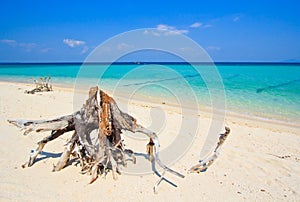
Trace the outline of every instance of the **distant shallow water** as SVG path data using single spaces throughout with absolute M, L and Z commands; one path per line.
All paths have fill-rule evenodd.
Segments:
M 211 96 L 210 92 L 222 93 L 222 89 L 215 88 L 212 84 L 209 89 L 201 76 L 193 67 L 187 64 L 114 64 L 109 66 L 98 64 L 89 64 L 84 67 L 86 71 L 80 73 L 81 77 L 78 81 L 77 77 L 81 64 L 0 64 L 0 81 L 33 83 L 33 79 L 40 77 L 50 76 L 53 83 L 74 87 L 75 83 L 80 81 L 86 84 L 94 85 L 98 84 L 103 88 L 114 92 L 133 93 L 133 97 L 137 95 L 148 100 L 155 99 L 167 103 L 193 105 L 192 99 L 196 99 L 197 103 L 211 108 Z M 217 64 L 216 66 L 219 72 L 223 82 L 226 95 L 226 110 L 241 114 L 249 115 L 253 115 L 266 118 L 296 123 L 300 121 L 300 64 L 237 64 Z M 205 74 L 211 70 L 212 66 L 207 64 L 197 64 L 196 66 Z M 100 73 L 106 69 L 102 76 Z M 213 80 L 219 78 L 209 78 Z

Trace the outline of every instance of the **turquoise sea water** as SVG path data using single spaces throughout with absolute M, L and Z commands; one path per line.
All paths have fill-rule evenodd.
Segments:
M 114 64 L 109 66 L 101 64 L 91 64 L 85 65 L 83 69 L 81 64 L 0 64 L 0 80 L 5 81 L 16 81 L 32 83 L 37 77 L 51 76 L 52 83 L 74 86 L 78 73 L 81 67 L 80 78 L 88 83 L 95 83 L 101 76 L 101 79 L 98 84 L 105 89 L 114 90 L 118 89 L 124 93 L 129 92 L 133 92 L 142 96 L 147 99 L 155 98 L 163 102 L 176 103 L 179 97 L 184 99 L 188 103 L 195 96 L 199 105 L 211 106 L 212 91 L 222 93 L 222 89 L 218 86 L 211 85 L 207 87 L 206 79 L 209 79 L 213 85 L 214 79 L 219 81 L 219 77 L 214 74 L 209 73 L 214 66 L 206 64 L 196 64 L 196 69 L 201 70 L 200 74 L 191 65 L 185 64 Z M 226 110 L 242 114 L 252 115 L 296 123 L 300 121 L 300 64 L 215 64 L 224 85 L 226 97 Z M 203 75 L 211 78 L 202 78 Z

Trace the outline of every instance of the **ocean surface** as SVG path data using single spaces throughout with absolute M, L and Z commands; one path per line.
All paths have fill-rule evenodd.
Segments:
M 100 64 L 0 64 L 0 81 L 7 81 L 33 83 L 33 80 L 39 77 L 51 76 L 51 81 L 54 85 L 65 85 L 77 88 L 84 83 L 88 85 L 99 85 L 101 88 L 116 92 L 121 92 L 125 94 L 130 94 L 132 98 L 139 96 L 149 101 L 154 100 L 171 104 L 180 104 L 193 105 L 196 103 L 203 106 L 212 107 L 217 99 L 224 99 L 222 95 L 226 96 L 226 103 L 225 110 L 244 115 L 248 115 L 294 123 L 300 123 L 300 64 L 266 64 L 244 63 L 196 64 L 171 63 L 151 64 L 112 64 L 112 65 Z

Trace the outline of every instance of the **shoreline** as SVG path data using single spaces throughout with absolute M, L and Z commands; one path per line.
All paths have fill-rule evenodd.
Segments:
M 226 95 L 226 113 L 231 115 L 245 118 L 262 120 L 264 122 L 279 122 L 277 123 L 293 126 L 297 126 L 300 121 L 299 98 L 298 90 L 300 86 L 296 83 L 298 68 L 287 64 L 290 68 L 284 67 L 279 64 L 280 69 L 265 64 L 265 68 L 245 64 L 241 64 L 241 69 L 239 63 L 233 64 L 229 63 L 225 64 L 220 63 L 217 67 L 222 78 Z M 58 65 L 53 64 L 50 66 L 39 64 L 33 64 L 23 68 L 22 64 L 13 69 L 4 67 L 0 79 L 7 82 L 19 82 L 30 83 L 41 75 L 52 75 L 51 83 L 56 86 L 68 88 L 80 87 L 79 82 L 87 92 L 89 88 L 84 88 L 85 85 L 100 85 L 100 88 L 108 92 L 117 92 L 120 96 L 127 97 L 126 92 L 129 94 L 135 91 L 132 98 L 144 101 L 167 103 L 169 105 L 176 106 L 185 105 L 184 108 L 190 108 L 190 105 L 196 106 L 198 102 L 200 111 L 210 112 L 212 106 L 210 93 L 206 88 L 202 81 L 192 77 L 186 80 L 189 84 L 192 90 L 190 95 L 186 96 L 185 87 L 181 88 L 179 84 L 173 83 L 153 79 L 157 77 L 156 73 L 151 73 L 150 67 L 150 77 L 148 78 L 137 72 L 137 79 L 133 76 L 125 79 L 123 84 L 119 82 L 121 78 L 136 69 L 127 64 L 124 64 L 125 68 L 117 67 L 118 63 L 106 72 L 108 77 L 104 76 L 102 80 L 98 83 L 98 77 L 91 73 L 77 80 L 77 72 L 80 67 L 78 64 L 73 64 L 75 68 L 71 68 L 65 71 L 60 69 Z M 189 67 L 175 67 L 173 65 L 165 67 L 182 73 L 182 75 L 193 75 Z M 261 75 L 258 79 L 255 73 L 257 68 L 261 69 Z M 178 92 L 174 89 L 168 92 L 165 86 L 169 89 L 169 86 L 176 88 Z M 134 87 L 137 81 L 138 85 L 143 84 L 144 79 L 146 81 L 145 85 Z M 262 93 L 257 93 L 261 89 L 267 89 Z M 173 77 L 170 75 L 165 77 L 172 79 Z M 281 89 L 281 83 L 286 87 Z M 220 106 L 223 111 L 225 106 Z M 154 72 L 160 72 L 156 68 Z M 296 75 L 290 74 L 296 71 Z M 22 67 L 19 72 L 18 67 Z M 287 72 L 282 75 L 282 71 Z M 280 87 L 278 90 L 274 87 Z M 281 77 L 277 77 L 280 73 Z M 121 95 L 123 91 L 125 95 Z
M 221 113 L 220 110 L 216 109 L 217 116 L 224 114 L 225 122 L 228 121 L 234 123 L 240 120 L 254 126 L 260 125 L 264 125 L 265 127 L 277 129 L 279 124 L 280 128 L 284 127 L 286 131 L 292 132 L 298 135 L 300 131 L 298 122 L 292 122 L 276 119 L 272 119 L 266 116 L 251 115 L 234 111 L 225 110 L 225 113 L 222 109 Z M 159 99 L 154 97 L 147 97 L 147 101 L 144 96 L 140 95 L 132 101 L 141 106 L 147 105 L 148 106 L 154 105 L 155 106 L 168 107 L 173 109 L 178 113 L 180 113 L 180 106 L 176 104 L 170 102 L 166 103 Z M 203 116 L 206 118 L 212 118 L 212 108 L 204 105 L 198 104 L 198 111 L 200 113 L 196 115 Z M 65 84 L 59 83 L 51 83 L 54 88 L 54 92 L 56 88 L 60 91 L 70 92 L 74 93 L 74 85 Z M 30 86 L 34 89 L 35 84 L 23 82 L 19 82 L 1 81 L 0 79 L 0 85 L 7 85 L 11 84 L 16 85 L 23 85 Z M 128 99 L 126 94 L 122 94 L 118 93 L 118 95 L 114 97 L 117 99 L 122 100 L 122 102 L 126 102 Z M 80 89 L 75 92 L 80 93 L 83 97 L 88 93 Z M 184 108 L 188 110 L 194 110 L 196 109 L 186 105 L 183 105 Z M 107 92 L 112 95 L 112 92 L 108 90 Z
M 182 114 L 179 108 L 166 104 L 150 102 L 139 100 L 128 100 L 121 97 L 114 97 L 120 109 L 136 118 L 139 124 L 156 132 L 159 137 L 161 154 L 168 149 L 174 148 L 176 140 L 181 141 L 175 148 L 180 153 L 175 156 L 176 160 L 167 165 L 186 176 L 182 179 L 166 173 L 165 178 L 175 186 L 163 180 L 159 187 L 158 194 L 153 194 L 153 185 L 160 178 L 155 173 L 152 166 L 141 154 L 145 154 L 146 145 L 149 141 L 141 134 L 124 132 L 122 136 L 125 141 L 125 147 L 136 152 L 137 164 L 128 163 L 128 168 L 137 168 L 140 163 L 152 170 L 148 175 L 134 174 L 126 174 L 126 168 L 121 169 L 122 175 L 118 176 L 118 180 L 114 180 L 110 171 L 105 178 L 100 177 L 92 184 L 88 184 L 90 176 L 80 174 L 80 169 L 78 159 L 72 159 L 70 164 L 58 172 L 51 172 L 52 168 L 58 161 L 65 148 L 66 142 L 71 139 L 72 133 L 68 133 L 48 143 L 38 157 L 37 161 L 32 167 L 23 169 L 21 165 L 28 160 L 31 149 L 36 148 L 36 143 L 49 135 L 50 131 L 37 133 L 33 132 L 24 137 L 20 130 L 6 121 L 8 119 L 23 119 L 42 120 L 55 118 L 73 113 L 73 88 L 55 87 L 53 92 L 38 93 L 33 95 L 24 93 L 24 91 L 33 88 L 35 84 L 7 83 L 0 82 L 0 126 L 1 130 L 0 135 L 2 146 L 0 150 L 0 201 L 37 201 L 43 199 L 49 201 L 99 201 L 99 197 L 103 201 L 222 201 L 272 201 L 276 200 L 285 201 L 300 201 L 300 191 L 298 187 L 300 180 L 300 155 L 299 146 L 300 142 L 299 129 L 276 123 L 265 123 L 259 120 L 250 120 L 236 117 L 226 114 L 224 125 L 229 126 L 232 131 L 222 147 L 221 155 L 207 171 L 198 174 L 194 173 L 188 174 L 187 171 L 204 157 L 201 153 L 206 147 L 214 146 L 215 142 L 207 143 L 208 138 L 218 138 L 218 134 L 223 132 L 225 128 L 211 130 L 211 114 L 202 110 L 196 117 L 193 110 L 189 110 L 186 114 Z M 195 135 L 189 146 L 182 148 L 181 140 L 183 144 L 191 135 Z M 161 160 L 166 163 L 170 157 L 161 155 Z M 87 99 L 87 92 L 82 92 L 83 97 Z

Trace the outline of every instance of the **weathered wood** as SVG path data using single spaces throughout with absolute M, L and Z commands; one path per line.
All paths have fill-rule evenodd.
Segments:
M 150 137 L 150 140 L 146 147 L 146 153 L 148 154 L 149 158 L 149 159 L 152 163 L 153 157 L 153 152 L 155 144 L 154 143 L 152 139 Z
M 50 81 L 51 77 L 49 76 L 47 77 L 41 77 L 37 80 L 34 80 L 34 82 L 36 85 L 37 86 L 33 89 L 28 91 L 29 90 L 25 90 L 25 93 L 29 94 L 33 94 L 37 92 L 47 92 L 52 91 L 52 84 L 51 86 Z
M 22 134 L 26 135 L 33 131 L 39 132 L 44 131 L 52 131 L 61 130 L 67 127 L 73 126 L 74 124 L 74 119 L 73 121 L 74 115 L 74 114 L 70 115 L 64 116 L 54 119 L 50 120 L 8 120 L 8 122 L 15 125 L 25 132 Z
M 162 175 L 158 174 L 160 178 L 154 186 L 154 192 L 157 192 L 158 186 L 164 178 L 164 173 L 169 172 L 179 177 L 185 176 L 167 167 L 159 158 L 159 140 L 156 133 L 138 124 L 135 118 L 126 113 L 122 112 L 119 108 L 114 99 L 97 87 L 92 87 L 89 92 L 89 97 L 86 101 L 81 109 L 75 113 L 50 120 L 8 120 L 8 122 L 15 125 L 23 130 L 25 135 L 33 131 L 39 132 L 44 131 L 51 131 L 51 135 L 38 142 L 38 146 L 30 155 L 29 161 L 25 163 L 23 167 L 32 166 L 35 162 L 38 155 L 43 149 L 47 143 L 59 137 L 67 132 L 73 131 L 74 132 L 59 160 L 52 170 L 55 172 L 60 171 L 69 163 L 72 156 L 79 160 L 81 167 L 81 173 L 86 173 L 91 175 L 90 183 L 92 183 L 102 174 L 106 175 L 111 170 L 114 179 L 117 179 L 117 173 L 121 175 L 121 170 L 120 166 L 126 166 L 126 157 L 130 157 L 135 164 L 136 159 L 132 150 L 125 148 L 121 139 L 122 130 L 143 133 L 149 137 L 149 142 L 146 147 L 146 152 L 150 161 L 155 161 L 163 170 Z M 225 126 L 225 133 L 221 134 L 218 142 L 212 154 L 203 160 L 198 164 L 189 169 L 189 173 L 195 172 L 199 173 L 205 171 L 218 158 L 221 147 L 230 133 L 230 129 Z
M 59 161 L 57 163 L 53 168 L 53 170 L 54 172 L 59 171 L 65 167 L 65 166 L 68 162 L 73 151 L 75 147 L 76 141 L 78 141 L 78 137 L 75 131 L 71 139 L 67 144 L 65 150 L 61 156 Z
M 15 125 L 23 130 L 25 135 L 33 131 L 39 132 L 44 131 L 52 131 L 50 136 L 45 138 L 38 143 L 38 147 L 31 153 L 28 164 L 29 167 L 33 165 L 35 160 L 46 144 L 67 132 L 74 131 L 72 138 L 68 143 L 56 166 L 54 166 L 53 171 L 58 171 L 64 168 L 70 160 L 71 156 L 75 156 L 79 159 L 82 169 L 82 173 L 87 173 L 91 174 L 91 178 L 90 183 L 94 182 L 97 178 L 99 174 L 105 174 L 111 170 L 115 180 L 117 177 L 116 173 L 120 174 L 120 162 L 126 167 L 125 156 L 131 157 L 134 164 L 136 160 L 133 150 L 125 149 L 121 139 L 122 130 L 127 130 L 135 133 L 138 132 L 143 133 L 148 136 L 150 140 L 147 146 L 147 152 L 150 161 L 155 160 L 159 166 L 163 168 L 163 174 L 167 171 L 181 177 L 185 176 L 167 167 L 159 158 L 159 141 L 158 136 L 154 132 L 147 129 L 137 123 L 136 119 L 128 114 L 121 111 L 114 100 L 108 95 L 97 87 L 92 87 L 89 92 L 89 97 L 81 109 L 73 114 L 50 120 L 29 121 L 25 120 L 8 120 L 8 122 Z M 155 184 L 156 191 L 158 184 Z
M 219 136 L 219 140 L 214 150 L 211 155 L 204 159 L 200 161 L 200 163 L 196 165 L 189 169 L 189 173 L 197 172 L 198 173 L 206 171 L 207 168 L 212 165 L 219 156 L 221 147 L 225 141 L 228 136 L 230 132 L 230 128 L 226 127 L 225 128 L 225 132 Z

